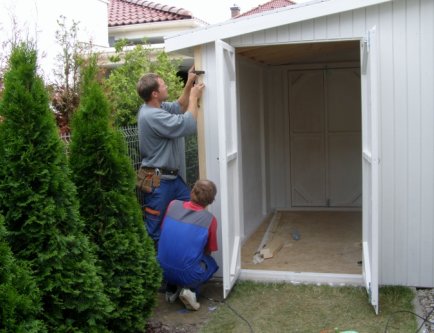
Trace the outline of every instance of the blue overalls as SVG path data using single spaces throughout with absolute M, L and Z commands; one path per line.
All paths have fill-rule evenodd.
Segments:
M 164 279 L 170 284 L 195 289 L 205 282 L 209 280 L 218 269 L 218 265 L 211 256 L 205 254 L 205 249 L 208 239 L 208 231 L 214 216 L 206 210 L 196 211 L 184 208 L 183 202 L 176 200 L 170 206 L 166 213 L 160 238 L 157 258 L 163 270 Z

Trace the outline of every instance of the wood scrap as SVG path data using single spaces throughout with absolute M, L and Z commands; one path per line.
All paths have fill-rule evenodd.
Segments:
M 276 235 L 274 235 L 270 242 L 267 243 L 264 248 L 260 250 L 260 254 L 262 255 L 264 259 L 272 258 L 283 246 L 285 242 L 285 240 L 282 236 Z
M 268 227 L 258 248 L 253 257 L 253 264 L 257 264 L 261 262 L 265 259 L 264 254 L 260 251 L 267 248 L 267 244 L 271 244 L 272 240 L 275 236 L 278 225 L 281 218 L 281 212 L 274 212 L 273 216 Z M 279 241 L 277 239 L 275 244 L 273 244 L 273 249 L 264 251 L 265 253 L 270 259 L 269 254 L 273 253 L 271 256 L 275 254 L 282 247 L 284 242 L 282 242 L 282 246 L 279 247 L 274 245 L 278 245 Z

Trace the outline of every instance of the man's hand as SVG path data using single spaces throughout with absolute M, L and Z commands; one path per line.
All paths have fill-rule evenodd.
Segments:
M 203 90 L 205 87 L 206 86 L 202 83 L 201 83 L 194 85 L 191 90 L 190 94 L 190 98 L 195 100 L 197 101 L 202 95 Z
M 198 84 L 194 85 L 191 89 L 189 100 L 188 110 L 190 111 L 195 119 L 197 119 L 199 106 L 199 99 L 202 95 L 203 90 L 205 86 L 202 82 Z
M 188 77 L 187 80 L 186 85 L 190 86 L 190 87 L 194 85 L 195 81 L 196 81 L 197 75 L 195 72 L 195 67 L 194 65 L 189 69 L 188 73 Z

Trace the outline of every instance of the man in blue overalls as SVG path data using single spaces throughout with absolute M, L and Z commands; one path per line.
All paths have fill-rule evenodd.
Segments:
M 208 180 L 197 180 L 191 192 L 191 201 L 187 202 L 176 200 L 171 202 L 167 210 L 162 226 L 157 258 L 163 270 L 163 275 L 168 284 L 168 289 L 166 293 L 166 300 L 173 303 L 178 296 L 187 308 L 191 310 L 198 310 L 201 305 L 197 301 L 196 293 L 201 285 L 210 279 L 214 273 L 218 270 L 218 266 L 210 254 L 218 249 L 217 240 L 217 222 L 214 216 L 204 208 L 213 202 L 217 191 L 214 183 Z

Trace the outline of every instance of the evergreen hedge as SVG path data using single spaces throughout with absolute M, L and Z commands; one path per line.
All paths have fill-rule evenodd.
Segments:
M 43 309 L 43 318 L 50 332 L 103 332 L 107 331 L 105 322 L 112 308 L 111 304 L 104 292 L 102 282 L 97 273 L 94 254 L 90 251 L 89 242 L 83 231 L 83 223 L 80 218 L 76 189 L 71 179 L 64 146 L 58 135 L 53 114 L 49 107 L 48 96 L 43 83 L 36 73 L 36 51 L 32 45 L 23 43 L 13 48 L 9 61 L 9 68 L 5 75 L 3 98 L 0 105 L 0 114 L 5 118 L 0 125 L 0 214 L 4 215 L 5 225 L 9 232 L 9 242 L 15 257 L 29 262 L 34 273 L 37 284 L 42 293 Z
M 9 246 L 6 239 L 6 231 L 3 218 L 0 214 L 0 333 L 40 333 L 47 332 L 43 322 L 36 319 L 42 310 L 41 305 L 40 291 L 37 287 L 30 270 L 24 262 L 15 259 Z
M 96 246 L 96 251 L 102 271 L 102 276 L 106 293 L 115 305 L 115 310 L 109 321 L 109 328 L 115 332 L 144 332 L 148 318 L 155 303 L 156 293 L 161 283 L 161 271 L 156 261 L 153 243 L 146 233 L 140 207 L 135 194 L 135 177 L 131 161 L 128 156 L 127 145 L 121 133 L 110 125 L 110 113 L 109 104 L 101 86 L 96 79 L 97 73 L 96 61 L 93 57 L 90 64 L 83 72 L 83 85 L 80 105 L 74 116 L 72 124 L 72 136 L 70 146 L 70 163 L 80 202 L 80 212 L 85 222 L 85 230 Z

